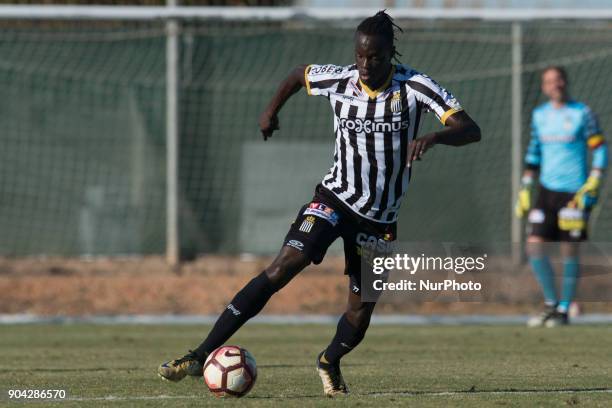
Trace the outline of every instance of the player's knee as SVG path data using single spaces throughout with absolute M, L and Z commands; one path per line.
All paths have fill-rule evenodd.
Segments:
M 543 254 L 543 244 L 545 241 L 541 236 L 530 235 L 527 239 L 526 246 L 526 251 L 528 256 L 539 256 Z
M 272 264 L 265 269 L 266 274 L 271 282 L 279 289 L 283 287 L 296 275 L 310 263 L 303 254 L 287 250 L 286 251 L 286 246 L 272 263 Z
M 545 241 L 544 238 L 536 235 L 529 235 L 527 239 L 527 243 L 541 243 Z

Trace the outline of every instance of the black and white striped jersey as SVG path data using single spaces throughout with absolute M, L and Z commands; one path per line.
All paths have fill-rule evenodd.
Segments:
M 408 145 L 417 135 L 421 114 L 432 110 L 443 125 L 449 116 L 463 109 L 453 95 L 427 76 L 402 65 L 394 66 L 385 84 L 378 90 L 372 90 L 360 81 L 356 66 L 310 65 L 304 70 L 307 94 L 324 96 L 330 101 L 334 114 L 335 143 L 334 164 L 324 178 L 322 184 L 359 215 L 378 222 L 389 223 L 396 221 L 402 198 L 408 187 L 411 169 L 406 168 Z

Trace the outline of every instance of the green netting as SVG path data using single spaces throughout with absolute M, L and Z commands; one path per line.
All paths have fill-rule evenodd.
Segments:
M 9 27 L 4 29 L 0 44 L 0 84 L 3 96 L 0 100 L 0 115 L 2 123 L 2 147 L 0 155 L 1 192 L 0 209 L 0 247 L 3 254 L 106 254 L 159 252 L 164 250 L 165 172 L 164 109 L 165 85 L 163 81 L 165 69 L 163 26 L 122 27 L 116 24 L 97 27 L 56 23 L 52 25 L 31 24 L 21 28 Z
M 110 254 L 163 252 L 165 244 L 165 37 L 162 23 L 61 23 L 6 24 L 0 43 L 0 84 L 4 97 L 0 101 L 3 147 L 0 151 L 0 229 L 0 254 Z M 260 23 L 195 21 L 184 24 L 181 36 L 180 159 L 181 245 L 186 253 L 275 253 L 299 207 L 311 197 L 314 186 L 331 166 L 334 138 L 331 112 L 326 99 L 296 95 L 281 113 L 281 131 L 265 144 L 260 138 L 256 120 L 279 82 L 294 65 L 304 63 L 352 64 L 352 34 L 356 21 Z M 405 241 L 510 242 L 511 200 L 511 115 L 511 27 L 508 23 L 399 21 L 404 30 L 397 45 L 402 62 L 428 74 L 452 91 L 483 129 L 483 142 L 465 148 L 437 147 L 414 167 L 412 184 L 403 204 L 398 237 Z M 612 61 L 612 28 L 601 22 L 533 22 L 524 24 L 524 135 L 526 141 L 530 111 L 539 102 L 539 69 L 554 62 L 567 66 L 574 96 L 588 103 L 599 114 L 604 130 L 612 130 L 612 111 L 607 100 L 612 83 L 609 72 Z M 608 188 L 595 218 L 593 238 L 604 242 L 612 239 L 612 194 Z M 426 117 L 421 133 L 439 126 L 433 117 Z

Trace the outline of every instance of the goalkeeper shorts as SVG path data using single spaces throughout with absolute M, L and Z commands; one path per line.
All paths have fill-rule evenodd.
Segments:
M 397 223 L 378 223 L 367 219 L 358 215 L 345 204 L 335 197 L 334 193 L 319 184 L 316 188 L 314 196 L 310 202 L 301 207 L 284 241 L 284 245 L 294 248 L 304 253 L 315 264 L 321 263 L 330 245 L 338 238 L 342 238 L 344 243 L 345 267 L 345 274 L 349 275 L 351 291 L 359 295 L 361 291 L 361 276 L 362 254 L 372 254 L 371 248 L 373 243 L 376 248 L 384 251 L 385 246 L 391 247 L 391 242 L 396 240 Z
M 571 224 L 575 224 L 575 220 L 569 220 L 559 219 L 560 213 L 572 213 L 565 210 L 574 197 L 575 193 L 559 192 L 550 190 L 540 186 L 536 203 L 529 213 L 528 219 L 527 230 L 528 235 L 532 235 L 540 237 L 548 241 L 579 242 L 587 239 L 587 229 L 589 212 L 583 212 L 583 218 L 582 227 L 577 229 L 565 229 L 560 227 L 560 225 Z

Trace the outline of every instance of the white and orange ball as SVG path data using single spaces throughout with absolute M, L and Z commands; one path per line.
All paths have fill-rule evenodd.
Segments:
M 212 352 L 205 361 L 203 369 L 203 377 L 210 391 L 217 397 L 241 397 L 247 394 L 251 390 L 255 383 L 257 376 L 256 362 L 252 355 L 245 349 L 238 346 L 227 345 L 220 347 Z

